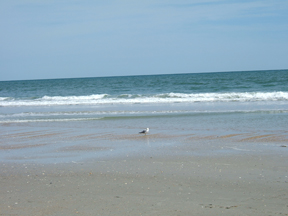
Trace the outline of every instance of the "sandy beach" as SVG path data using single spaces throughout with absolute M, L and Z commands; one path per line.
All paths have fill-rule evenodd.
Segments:
M 287 163 L 288 155 L 287 140 L 285 136 L 269 134 L 227 134 L 219 136 L 200 136 L 193 134 L 181 134 L 169 135 L 162 133 L 145 135 L 93 134 L 88 133 L 75 136 L 69 136 L 74 145 L 66 145 L 62 144 L 50 151 L 49 162 L 38 160 L 36 155 L 16 158 L 10 155 L 10 160 L 2 160 L 1 166 L 0 209 L 0 215 L 122 215 L 288 215 L 288 174 Z M 53 145 L 53 140 L 59 140 L 59 133 L 53 133 L 49 131 L 21 132 L 15 130 L 8 135 L 1 134 L 4 139 L 11 140 L 14 135 L 14 144 L 1 142 L 1 152 L 26 151 L 32 152 L 36 149 L 43 149 L 47 151 L 49 145 Z M 16 140 L 22 137 L 30 138 L 30 142 L 18 144 Z M 70 158 L 59 163 L 59 158 Z M 81 159 L 78 155 L 90 155 Z

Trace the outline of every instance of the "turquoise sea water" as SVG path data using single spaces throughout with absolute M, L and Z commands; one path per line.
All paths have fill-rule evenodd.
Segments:
M 65 79 L 39 80 L 11 81 L 0 82 L 0 123 L 9 123 L 41 121 L 67 121 L 86 120 L 122 116 L 147 116 L 159 114 L 178 114 L 222 112 L 254 112 L 258 111 L 275 112 L 286 112 L 288 100 L 288 70 L 280 71 L 264 71 L 187 74 L 161 75 L 112 77 Z
M 109 136 L 120 135 L 137 135 L 140 130 L 150 127 L 150 134 L 162 136 L 173 135 L 201 136 L 235 134 L 273 135 L 287 137 L 288 107 L 288 70 L 276 71 L 257 71 L 187 74 L 135 76 L 63 79 L 11 81 L 0 82 L 0 123 L 2 140 L 1 145 L 12 144 L 30 145 L 31 143 L 43 145 L 54 143 L 57 147 L 76 144 L 78 142 L 82 144 L 89 143 L 94 146 L 98 139 L 93 138 L 94 134 L 105 137 L 104 142 L 109 142 Z M 32 148 L 12 151 L 18 156 L 36 155 L 51 152 L 51 149 Z M 11 157 L 10 153 L 1 151 L 2 158 Z M 118 141 L 118 147 L 125 143 Z

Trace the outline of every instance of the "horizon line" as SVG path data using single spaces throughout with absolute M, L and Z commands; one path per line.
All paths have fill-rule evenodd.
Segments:
M 171 75 L 176 75 L 195 74 L 200 74 L 219 73 L 229 73 L 248 72 L 258 72 L 277 71 L 283 71 L 288 70 L 288 69 L 268 69 L 266 70 L 246 70 L 228 71 L 224 71 L 206 72 L 198 72 L 184 73 L 180 73 L 156 74 L 151 74 L 133 75 L 115 75 L 107 76 L 83 77 L 71 77 L 53 78 L 42 78 L 17 80 L 18 79 L 12 80 L 0 80 L 0 82 L 21 81 L 32 81 L 49 80 L 53 80 L 72 79 L 80 79 L 99 78 L 107 78 L 120 77 L 124 77 L 143 76 L 152 76 Z

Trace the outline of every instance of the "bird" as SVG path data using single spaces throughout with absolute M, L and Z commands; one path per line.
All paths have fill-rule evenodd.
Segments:
M 138 133 L 146 134 L 145 135 L 149 132 L 149 128 L 147 128 L 142 131 Z

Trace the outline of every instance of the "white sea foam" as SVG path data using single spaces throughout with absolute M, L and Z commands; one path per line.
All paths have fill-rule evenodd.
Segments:
M 147 111 L 143 110 L 117 111 L 75 111 L 67 112 L 63 111 L 49 112 L 24 112 L 20 113 L 0 114 L 0 124 L 7 123 L 17 123 L 40 122 L 57 122 L 80 121 L 86 121 L 97 120 L 105 118 L 116 118 L 121 117 L 128 118 L 150 116 L 159 117 L 167 115 L 185 115 L 214 114 L 237 113 L 262 113 L 268 114 L 287 113 L 288 110 L 254 110 L 256 109 L 248 110 L 230 110 L 232 109 L 224 110 L 194 110 L 196 109 L 190 110 L 181 109 L 179 110 L 169 110 L 153 110 Z
M 47 117 L 51 118 L 66 117 L 76 118 L 80 116 L 84 119 L 90 118 L 90 116 L 109 116 L 130 115 L 134 115 L 161 114 L 186 113 L 197 112 L 199 111 L 181 110 L 169 110 L 139 111 L 132 110 L 130 111 L 83 111 L 61 112 L 62 111 L 56 112 L 26 112 L 18 113 L 4 114 L 0 114 L 0 119 L 17 119 L 36 118 L 40 118 Z
M 193 94 L 177 93 L 172 93 L 149 95 L 131 95 L 127 94 L 123 95 L 113 96 L 105 94 L 101 94 L 84 96 L 45 96 L 41 98 L 33 99 L 20 99 L 10 98 L 4 97 L 0 98 L 0 105 L 5 107 L 10 106 L 46 106 L 69 105 L 89 105 L 112 104 L 133 104 L 138 103 L 142 104 L 149 103 L 155 104 L 160 103 L 180 103 L 209 102 L 242 102 L 265 101 L 288 101 L 288 92 L 283 92 L 280 91 L 276 92 L 243 92 L 221 93 L 197 93 Z
M 49 118 L 47 119 L 13 119 L 0 121 L 0 123 L 21 123 L 38 122 L 59 122 L 76 121 L 81 121 L 94 120 L 98 120 L 102 118 L 59 118 L 55 119 L 53 118 Z

